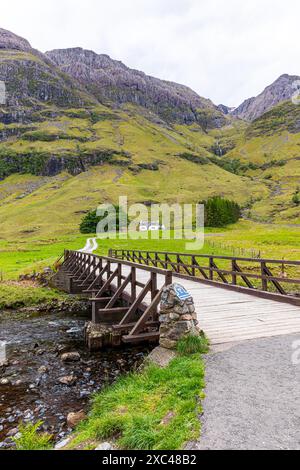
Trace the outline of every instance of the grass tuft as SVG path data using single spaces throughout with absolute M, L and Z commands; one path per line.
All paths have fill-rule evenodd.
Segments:
M 37 451 L 43 450 L 47 450 L 51 449 L 51 444 L 52 436 L 46 433 L 39 433 L 38 431 L 40 427 L 43 423 L 40 421 L 35 424 L 20 425 L 20 431 L 21 437 L 14 439 L 16 445 L 16 449 L 24 451 L 39 450 Z
M 177 345 L 177 351 L 182 355 L 188 355 L 200 353 L 201 354 L 206 354 L 209 350 L 209 345 L 208 340 L 203 333 L 200 336 L 190 335 L 180 340 Z

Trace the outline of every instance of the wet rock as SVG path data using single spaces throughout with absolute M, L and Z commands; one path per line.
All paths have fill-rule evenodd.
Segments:
M 67 446 L 71 440 L 72 439 L 68 438 L 66 439 L 65 439 L 61 441 L 55 445 L 55 450 L 60 450 Z
M 14 384 L 14 386 L 19 386 L 23 384 L 22 380 L 17 380 Z
M 14 428 L 12 429 L 7 433 L 7 437 L 13 437 L 19 432 L 18 428 Z
M 84 328 L 73 327 L 75 328 L 72 328 L 66 331 L 66 333 L 71 335 L 79 333 L 84 330 L 82 329 Z
M 47 366 L 42 366 L 38 369 L 38 373 L 41 375 L 42 375 L 48 372 L 48 370 L 49 370 Z
M 106 451 L 113 450 L 114 448 L 112 444 L 108 442 L 104 442 L 106 443 L 103 443 L 99 445 L 98 446 L 95 450 L 98 451 Z
M 79 353 L 77 352 L 69 352 L 71 353 L 66 353 L 62 354 L 61 359 L 61 361 L 66 363 L 75 362 L 79 362 L 81 358 Z
M 64 385 L 71 386 L 75 385 L 77 381 L 77 377 L 71 375 L 69 376 L 65 376 L 58 379 L 59 383 Z
M 9 385 L 10 383 L 9 379 L 5 378 L 2 378 L 0 381 L 0 385 L 4 386 L 5 385 Z
M 45 354 L 46 352 L 46 351 L 42 349 L 38 349 L 36 353 L 37 355 L 41 356 Z
M 81 410 L 81 411 L 74 413 L 73 412 L 68 414 L 67 419 L 67 423 L 70 428 L 74 428 L 75 427 L 81 422 L 86 419 L 87 415 L 85 414 L 84 410 Z

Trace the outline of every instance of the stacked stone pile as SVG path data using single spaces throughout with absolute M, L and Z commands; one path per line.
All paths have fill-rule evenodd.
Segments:
M 160 329 L 160 346 L 169 349 L 174 349 L 180 339 L 188 335 L 193 335 L 198 336 L 201 331 L 199 327 L 193 299 L 181 285 L 177 284 L 173 284 L 164 288 L 160 306 L 160 315 L 159 320 L 161 324 Z

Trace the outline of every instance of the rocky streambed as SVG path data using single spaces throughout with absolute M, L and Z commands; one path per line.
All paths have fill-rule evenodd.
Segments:
M 148 352 L 143 348 L 111 350 L 92 354 L 84 347 L 83 330 L 86 318 L 75 314 L 62 314 L 54 313 L 36 316 L 14 312 L 0 312 L 0 360 L 0 450 L 10 449 L 15 446 L 12 437 L 18 435 L 20 423 L 30 423 L 43 422 L 41 429 L 53 435 L 56 443 L 66 438 L 72 430 L 67 420 L 68 414 L 83 410 L 87 411 L 91 395 L 100 390 L 104 385 L 113 383 L 120 375 L 138 367 Z

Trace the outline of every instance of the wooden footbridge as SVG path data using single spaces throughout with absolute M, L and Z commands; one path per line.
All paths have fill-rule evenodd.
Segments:
M 300 332 L 300 261 L 294 261 L 228 257 L 178 253 L 131 251 L 123 250 L 110 250 L 108 257 L 73 251 L 65 251 L 64 258 L 53 280 L 56 286 L 71 294 L 83 294 L 92 301 L 92 321 L 97 324 L 102 323 L 109 324 L 115 332 L 119 332 L 123 343 L 132 343 L 144 341 L 157 342 L 159 338 L 159 305 L 163 288 L 173 282 L 179 282 L 189 291 L 194 299 L 200 325 L 213 344 L 232 342 L 261 337 L 273 336 Z

